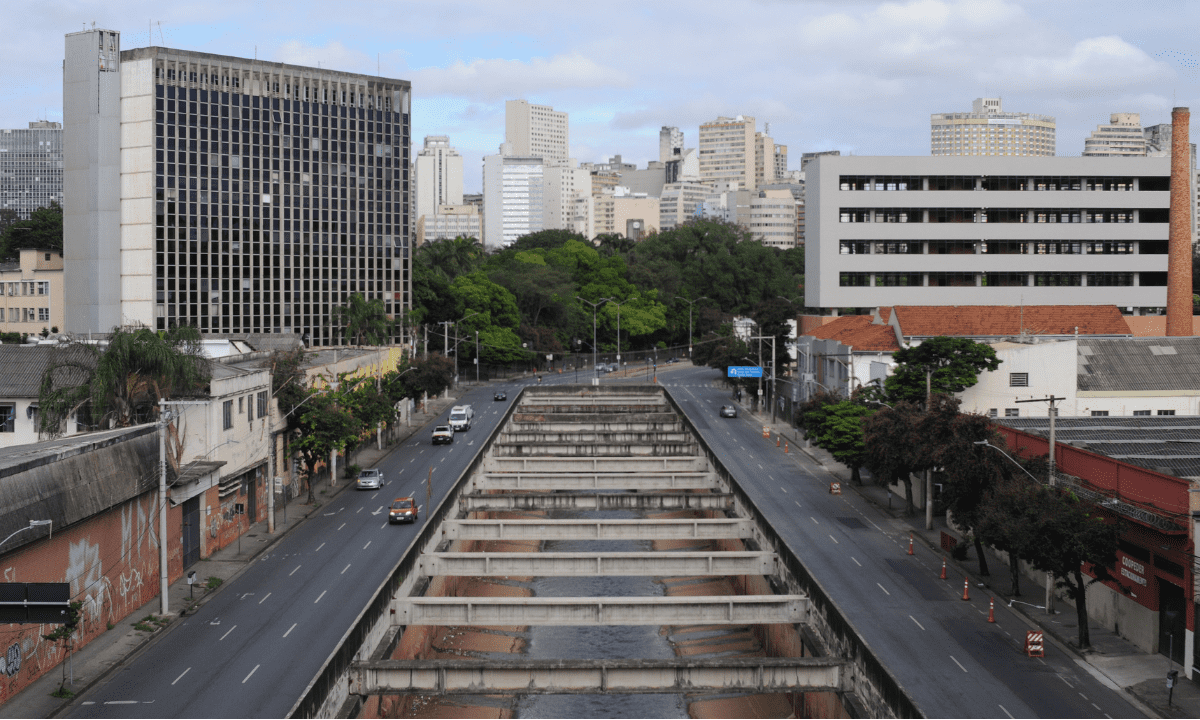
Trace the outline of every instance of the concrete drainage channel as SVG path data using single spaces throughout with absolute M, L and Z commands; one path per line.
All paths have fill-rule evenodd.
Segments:
M 592 716 L 610 714 L 620 695 L 641 696 L 635 715 L 745 716 L 751 714 L 911 716 L 920 715 L 823 596 L 815 612 L 801 565 L 759 520 L 756 512 L 660 385 L 626 386 L 550 386 L 525 389 L 466 474 L 438 508 L 426 528 L 292 715 L 297 716 L 392 716 L 473 713 L 488 708 L 515 714 Z

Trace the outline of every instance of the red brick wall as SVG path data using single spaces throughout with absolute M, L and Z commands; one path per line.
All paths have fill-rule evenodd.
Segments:
M 1166 335 L 1171 336 L 1190 336 L 1192 332 L 1192 265 L 1190 188 L 1191 184 L 1189 132 L 1190 114 L 1187 108 L 1177 107 L 1172 110 L 1172 149 L 1170 194 L 1168 277 Z

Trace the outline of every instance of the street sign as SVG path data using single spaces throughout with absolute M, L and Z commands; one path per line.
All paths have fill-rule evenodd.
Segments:
M 757 366 L 729 366 L 727 376 L 733 378 L 758 378 L 763 376 L 762 368 Z
M 1044 633 L 1036 631 L 1027 631 L 1025 650 L 1030 657 L 1044 657 Z
M 70 594 L 70 583 L 0 583 L 0 623 L 35 623 L 58 624 L 65 623 L 69 616 Z

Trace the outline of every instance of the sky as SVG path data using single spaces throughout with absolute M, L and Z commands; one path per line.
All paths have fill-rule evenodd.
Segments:
M 0 49 L 7 72 L 0 127 L 21 128 L 34 119 L 61 120 L 63 35 L 92 26 L 119 31 L 123 50 L 148 44 L 408 79 L 413 87 L 412 138 L 419 149 L 425 135 L 446 135 L 464 157 L 465 192 L 480 192 L 483 155 L 495 154 L 504 137 L 504 100 L 522 98 L 569 113 L 571 156 L 581 162 L 602 162 L 617 154 L 641 167 L 658 157 L 658 130 L 667 125 L 683 129 L 686 147 L 696 147 L 699 124 L 724 116 L 750 115 L 789 151 L 789 169 L 799 169 L 801 152 L 831 150 L 860 155 L 929 155 L 929 114 L 968 111 L 976 97 L 1002 97 L 1004 110 L 1055 116 L 1058 155 L 1079 155 L 1089 132 L 1116 112 L 1139 112 L 1144 126 L 1169 122 L 1172 106 L 1200 107 L 1200 46 L 1192 39 L 1200 22 L 1200 2 L 1087 0 L 915 0 L 904 2 L 778 0 L 662 2 L 615 0 L 577 5 L 554 0 L 507 2 L 464 0 L 361 2 L 207 0 L 200 4 L 118 0 L 53 2 L 24 5 Z

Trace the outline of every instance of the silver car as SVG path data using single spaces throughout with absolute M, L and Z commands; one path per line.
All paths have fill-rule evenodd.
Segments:
M 364 490 L 365 489 L 377 490 L 381 488 L 383 481 L 383 475 L 381 471 L 377 469 L 364 469 L 359 474 L 356 483 L 356 489 Z

